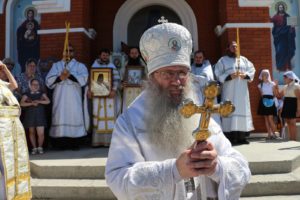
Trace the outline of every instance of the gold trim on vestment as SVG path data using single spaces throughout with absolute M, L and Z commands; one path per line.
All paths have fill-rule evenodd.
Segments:
M 113 122 L 114 123 L 116 119 L 114 111 L 114 108 L 113 111 L 113 117 L 106 117 L 107 115 L 107 98 L 103 98 L 98 98 L 97 113 L 97 115 L 93 115 L 93 128 L 95 133 L 103 134 L 102 133 L 108 134 L 106 133 L 111 134 L 113 130 L 113 128 L 111 129 L 108 128 L 109 125 L 108 124 L 109 122 Z M 99 130 L 99 121 L 103 121 L 104 123 L 104 128 Z M 104 110 L 103 117 L 100 117 L 100 113 L 102 108 L 104 108 Z M 113 107 L 115 107 L 115 101 L 113 98 Z M 96 120 L 96 124 L 94 124 L 94 120 Z M 103 104 L 101 100 L 102 100 L 103 99 Z M 108 133 L 109 132 L 111 133 Z
M 7 198 L 9 197 L 13 197 L 13 200 L 26 200 L 31 199 L 32 194 L 30 184 L 30 169 L 29 158 L 28 153 L 23 156 L 27 157 L 27 162 L 24 163 L 24 167 L 27 166 L 27 172 L 22 172 L 24 173 L 19 174 L 19 150 L 22 151 L 22 147 L 18 147 L 18 141 L 23 138 L 24 144 L 23 144 L 26 152 L 27 150 L 26 140 L 24 130 L 17 126 L 21 126 L 21 122 L 19 122 L 19 115 L 16 115 L 16 113 L 19 113 L 19 107 L 15 106 L 0 106 L 0 113 L 7 113 L 4 115 L 0 115 L 1 120 L 7 119 L 11 129 L 11 133 L 6 134 L 4 129 L 3 135 L 2 135 L 4 139 L 13 140 L 9 145 L 13 145 L 14 155 L 14 160 L 13 164 L 14 170 L 14 176 L 8 179 L 7 168 L 7 162 L 6 164 L 7 158 L 5 157 L 4 146 L 4 142 L 0 142 L 1 154 L 4 171 L 5 189 Z M 19 184 L 26 182 L 26 184 L 28 191 L 27 191 L 19 195 Z M 11 188 L 14 187 L 14 193 L 9 193 L 9 188 Z

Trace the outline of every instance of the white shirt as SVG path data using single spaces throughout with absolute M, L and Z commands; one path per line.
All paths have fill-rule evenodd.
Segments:
M 275 85 L 275 83 L 273 82 L 264 82 L 261 84 L 262 83 L 258 84 L 258 88 L 261 89 L 262 93 L 262 95 L 270 95 L 274 96 L 273 92 L 273 88 Z

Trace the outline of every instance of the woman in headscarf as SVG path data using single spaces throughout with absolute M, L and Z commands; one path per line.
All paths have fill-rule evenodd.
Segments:
M 298 77 L 292 71 L 288 71 L 283 74 L 285 84 L 286 84 L 280 92 L 280 96 L 284 96 L 284 101 L 282 111 L 282 118 L 284 118 L 287 123 L 289 135 L 290 140 L 296 140 L 296 132 L 297 134 L 296 125 L 296 117 L 300 117 L 300 86 L 298 83 Z
M 261 94 L 261 98 L 260 103 L 258 109 L 258 115 L 260 115 L 264 116 L 265 123 L 267 131 L 268 131 L 268 135 L 267 139 L 276 139 L 277 137 L 275 133 L 276 129 L 276 128 L 273 117 L 277 115 L 276 102 L 277 98 L 274 98 L 276 94 L 276 90 L 275 83 L 271 80 L 271 76 L 269 70 L 265 69 L 263 69 L 260 74 L 259 77 L 260 83 L 258 86 L 259 90 Z

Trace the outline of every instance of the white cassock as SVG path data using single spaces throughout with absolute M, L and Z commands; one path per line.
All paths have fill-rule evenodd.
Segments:
M 46 78 L 46 84 L 50 89 L 54 89 L 53 96 L 52 121 L 50 132 L 50 136 L 56 138 L 64 137 L 77 138 L 87 135 L 84 122 L 84 115 L 82 98 L 82 89 L 87 83 L 88 77 L 88 73 L 87 69 L 84 64 L 83 64 L 73 59 L 67 64 L 67 70 L 69 70 L 70 74 L 74 76 L 78 82 L 75 82 L 69 79 L 64 80 L 60 82 L 55 82 L 56 80 L 61 74 L 64 69 L 65 62 L 61 61 L 54 63 Z
M 204 76 L 209 80 L 214 80 L 214 77 L 212 67 L 209 61 L 208 60 L 204 60 L 203 65 L 200 67 L 196 67 L 194 63 L 191 67 L 191 72 L 196 75 L 199 75 Z
M 92 146 L 109 145 L 110 143 L 112 133 L 115 123 L 115 121 L 121 109 L 121 100 L 118 92 L 116 92 L 115 98 L 101 97 L 93 97 L 93 127 Z M 99 60 L 95 60 L 91 68 L 108 68 L 112 69 L 112 73 L 113 78 L 112 89 L 118 91 L 119 84 L 120 80 L 120 76 L 115 66 L 111 63 L 105 65 L 99 63 Z
M 212 119 L 209 128 L 212 134 L 208 140 L 212 142 L 218 153 L 218 163 L 216 172 L 211 177 L 201 176 L 194 178 L 195 188 L 192 193 L 186 194 L 186 188 L 183 180 L 178 173 L 176 165 L 176 159 L 171 156 L 167 159 L 161 159 L 161 153 L 152 146 L 147 138 L 147 132 L 144 119 L 146 113 L 151 111 L 145 110 L 146 96 L 144 91 L 123 114 L 118 119 L 114 130 L 106 167 L 106 179 L 110 188 L 119 200 L 145 199 L 170 200 L 203 200 L 207 197 L 217 197 L 221 200 L 238 200 L 242 190 L 249 180 L 251 174 L 247 162 L 241 154 L 232 148 L 231 144 L 224 136 L 219 126 Z M 199 115 L 195 115 L 199 120 Z
M 226 78 L 231 74 L 237 72 L 238 66 L 236 58 L 232 58 L 227 56 L 224 56 L 219 60 L 215 66 L 215 73 L 218 80 L 223 84 L 222 89 L 222 101 L 229 100 L 233 103 L 235 107 L 235 111 L 228 117 L 222 119 L 222 130 L 225 132 L 237 131 L 248 132 L 254 130 L 252 118 L 250 103 L 248 87 L 248 82 L 250 82 L 254 79 L 255 69 L 253 64 L 246 58 L 240 55 L 240 64 L 239 71 L 247 75 L 251 79 L 242 79 L 238 78 L 231 80 L 226 81 Z

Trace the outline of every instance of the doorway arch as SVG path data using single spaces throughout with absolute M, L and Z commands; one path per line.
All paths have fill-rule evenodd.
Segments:
M 159 20 L 163 20 L 161 18 L 165 19 L 169 22 L 177 23 L 178 24 L 182 24 L 181 20 L 177 14 L 176 13 L 176 12 L 166 7 L 160 6 L 154 5 L 156 6 L 151 6 L 143 8 L 133 15 L 133 16 L 130 20 L 128 25 L 127 32 L 128 37 L 127 38 L 127 45 L 130 46 L 139 46 L 139 41 L 143 33 L 149 28 L 155 25 L 159 24 Z
M 182 23 L 182 25 L 186 27 L 190 32 L 192 36 L 193 40 L 193 48 L 198 50 L 198 30 L 196 18 L 193 11 L 190 7 L 185 0 L 151 0 L 153 1 L 145 0 L 127 0 L 119 9 L 116 15 L 113 26 L 113 50 L 117 52 L 121 51 L 121 42 L 128 43 L 128 35 L 127 31 L 130 20 L 137 12 L 146 7 L 153 6 L 162 6 L 174 11 L 179 17 Z

